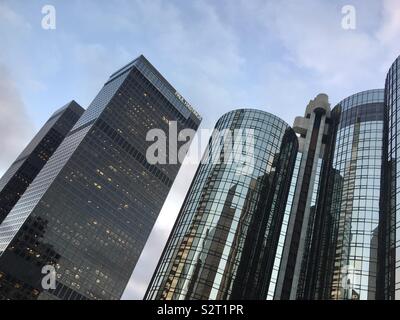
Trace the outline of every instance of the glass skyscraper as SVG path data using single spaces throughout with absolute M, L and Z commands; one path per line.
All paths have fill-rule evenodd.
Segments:
M 332 111 L 332 128 L 330 140 L 330 154 L 328 158 L 328 166 L 325 173 L 326 185 L 320 192 L 325 196 L 318 210 L 323 220 L 318 226 L 320 235 L 314 238 L 313 248 L 309 251 L 316 257 L 311 267 L 312 282 L 315 290 L 314 296 L 308 298 L 327 299 L 352 299 L 359 300 L 375 299 L 377 290 L 378 248 L 378 236 L 380 216 L 380 203 L 382 156 L 384 129 L 384 90 L 377 89 L 357 93 L 341 101 Z
M 384 160 L 383 165 L 384 171 L 385 187 L 382 193 L 382 223 L 379 240 L 381 245 L 379 252 L 380 260 L 384 261 L 384 266 L 380 269 L 381 283 L 379 294 L 380 299 L 400 300 L 400 153 L 399 149 L 400 143 L 400 57 L 398 57 L 390 68 L 386 78 L 385 93 L 385 131 L 387 131 L 384 141 Z
M 0 224 L 4 219 L 17 202 L 21 196 L 43 167 L 64 139 L 70 130 L 75 124 L 83 113 L 84 109 L 73 100 L 55 112 L 48 120 L 41 129 L 13 163 L 0 180 Z
M 274 264 L 274 270 L 269 287 L 268 299 L 300 299 L 304 297 L 305 284 L 310 256 L 311 239 L 313 234 L 317 202 L 319 195 L 319 187 L 322 168 L 327 150 L 327 136 L 331 115 L 330 105 L 326 94 L 319 94 L 316 98 L 310 101 L 303 117 L 296 117 L 293 127 L 298 136 L 299 144 L 299 151 L 297 155 L 295 171 L 292 178 L 290 195 L 285 212 L 285 216 Z
M 274 254 L 276 250 L 298 146 L 297 138 L 294 132 L 284 121 L 266 112 L 249 109 L 239 109 L 223 115 L 218 121 L 213 135 L 190 188 L 146 294 L 146 299 L 266 299 L 269 279 L 273 270 Z M 246 164 L 234 160 L 246 154 Z M 220 146 L 221 137 L 226 148 Z M 251 146 L 253 151 L 248 151 Z
M 201 118 L 191 106 L 161 75 L 144 57 L 140 56 L 129 64 L 112 74 L 88 108 L 0 226 L 0 298 L 9 299 L 119 299 L 122 294 L 167 195 L 180 167 L 175 161 L 177 150 L 169 150 L 166 164 L 150 164 L 146 158 L 146 151 L 152 142 L 146 141 L 146 136 L 150 129 L 160 129 L 168 134 L 175 121 L 178 133 L 183 129 L 198 129 Z M 57 273 L 56 287 L 44 291 L 42 284 L 42 266 L 53 265 Z M 167 145 L 176 143 L 176 137 L 167 134 Z M 187 142 L 182 141 L 177 143 L 178 148 Z
M 291 216 L 291 211 L 297 185 L 297 180 L 299 176 L 300 165 L 302 158 L 302 153 L 298 151 L 297 155 L 295 165 L 291 182 L 283 220 L 282 223 L 280 234 L 274 259 L 273 269 L 272 272 L 268 288 L 268 292 L 267 299 L 272 300 L 277 299 L 276 290 L 278 275 L 283 272 L 282 267 L 281 269 L 282 254 L 285 247 L 285 242 L 287 234 L 289 220 Z
M 307 105 L 304 115 L 296 118 L 292 129 L 281 119 L 267 112 L 251 109 L 239 109 L 226 113 L 218 120 L 146 293 L 145 299 L 177 300 L 192 299 L 271 299 L 400 300 L 400 175 L 399 171 L 400 129 L 400 56 L 388 71 L 384 89 L 368 90 L 354 94 L 341 101 L 331 110 L 327 94 L 320 94 Z M 144 57 L 140 57 L 112 74 L 86 111 L 73 101 L 54 113 L 48 121 L 0 180 L 0 299 L 119 299 L 127 283 L 179 169 L 182 151 L 187 149 L 192 136 L 181 134 L 183 129 L 197 130 L 202 118 Z M 55 287 L 44 287 L 44 267 L 55 269 Z M 154 145 L 164 141 L 156 137 L 165 132 L 165 145 L 155 150 Z M 160 162 L 149 161 L 149 150 L 154 151 L 153 159 L 165 159 Z M 153 128 L 157 136 L 149 135 Z
M 398 211 L 400 200 L 398 153 L 399 121 L 400 56 L 392 65 L 387 76 L 385 89 L 368 90 L 352 95 L 338 103 L 331 111 L 326 95 L 321 94 L 308 105 L 304 117 L 297 117 L 293 126 L 299 145 L 294 161 L 294 170 L 285 186 L 288 196 L 284 207 L 279 207 L 279 218 L 269 217 L 268 227 L 261 232 L 251 230 L 252 224 L 246 224 L 243 219 L 259 214 L 268 216 L 268 211 L 251 211 L 247 213 L 250 196 L 249 187 L 240 190 L 243 206 L 236 205 L 235 198 L 238 194 L 238 179 L 227 166 L 200 166 L 146 294 L 146 299 L 318 299 L 357 300 L 400 299 L 400 215 Z M 216 198 L 221 189 L 226 187 L 222 203 Z M 268 125 L 260 123 L 259 131 L 268 130 Z M 264 182 L 255 176 L 257 187 Z M 271 151 L 264 146 L 264 157 Z M 249 242 L 254 248 L 247 253 Z M 221 174 L 224 178 L 216 179 L 217 174 Z M 274 186 L 275 192 L 279 192 L 279 186 Z M 237 210 L 242 210 L 237 220 Z M 261 242 L 260 233 L 266 237 Z M 220 119 L 215 128 L 221 127 Z M 229 123 L 231 129 L 237 125 Z

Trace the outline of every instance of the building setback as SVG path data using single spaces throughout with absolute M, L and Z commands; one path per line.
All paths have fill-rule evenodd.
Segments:
M 196 130 L 201 120 L 199 115 L 144 57 L 141 56 L 112 74 L 91 104 L 0 226 L 0 297 L 4 299 L 120 299 L 150 232 L 180 167 L 180 163 L 171 164 L 169 155 L 166 164 L 150 164 L 146 159 L 146 151 L 152 142 L 146 142 L 146 136 L 150 129 L 160 129 L 168 133 L 173 120 L 177 122 L 178 131 L 188 128 Z M 54 265 L 57 275 L 56 288 L 44 289 L 41 284 L 41 270 L 44 265 Z M 169 150 L 173 160 L 177 150 Z M 170 140 L 167 133 L 167 146 Z M 186 143 L 179 142 L 178 147 Z
M 40 171 L 64 139 L 69 131 L 75 124 L 83 113 L 84 109 L 73 100 L 55 112 L 48 120 L 41 129 L 13 163 L 0 180 L 0 224 L 5 218 Z
M 310 253 L 314 256 L 310 266 L 308 282 L 308 299 L 341 299 L 372 300 L 376 299 L 378 275 L 378 234 L 380 219 L 380 202 L 382 157 L 384 130 L 384 91 L 379 89 L 357 93 L 341 101 L 332 111 L 332 130 L 330 136 L 330 154 L 328 155 L 326 171 L 324 172 L 325 182 L 321 190 L 324 196 L 318 208 L 319 218 Z
M 298 145 L 295 133 L 287 124 L 277 117 L 263 111 L 248 109 L 239 109 L 223 115 L 218 121 L 214 131 L 224 133 L 213 135 L 184 202 L 144 299 L 266 299 L 268 284 L 273 265 L 273 254 L 276 249 Z M 226 131 L 244 130 L 246 145 L 251 141 L 255 151 L 247 154 L 252 156 L 244 171 L 236 161 L 229 161 L 241 152 L 240 141 L 234 140 L 233 146 L 230 152 L 217 147 L 220 136 L 226 137 Z M 231 144 L 228 138 L 224 145 Z

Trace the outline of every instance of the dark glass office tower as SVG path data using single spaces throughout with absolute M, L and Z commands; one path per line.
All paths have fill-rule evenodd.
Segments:
M 196 174 L 148 289 L 145 299 L 265 299 L 273 265 L 273 257 L 276 250 L 298 146 L 297 138 L 293 130 L 282 120 L 266 112 L 248 109 L 240 109 L 225 114 L 218 121 L 205 154 Z M 245 161 L 234 161 L 244 155 Z M 224 143 L 221 148 L 221 139 Z
M 318 201 L 321 173 L 327 149 L 326 143 L 330 120 L 330 106 L 327 94 L 319 94 L 316 98 L 310 101 L 303 117 L 296 117 L 293 127 L 294 131 L 298 134 L 299 146 L 294 174 L 292 178 L 290 194 L 285 212 L 285 217 L 274 262 L 274 269 L 269 288 L 268 299 L 300 299 L 304 298 L 306 276 L 309 269 L 311 240 L 314 230 L 316 207 Z
M 129 279 L 150 232 L 180 167 L 179 163 L 174 164 L 177 153 L 174 148 L 168 150 L 167 164 L 150 164 L 146 159 L 146 151 L 155 141 L 145 141 L 150 129 L 160 129 L 166 133 L 166 144 L 182 146 L 188 141 L 178 141 L 173 128 L 177 125 L 177 132 L 185 128 L 197 129 L 201 119 L 190 105 L 161 75 L 144 57 L 141 56 L 111 75 L 97 96 L 0 226 L 0 298 L 47 299 L 119 299 Z M 56 289 L 43 290 L 42 281 L 42 267 L 46 265 L 54 265 L 57 274 Z
M 0 224 L 17 202 L 21 196 L 43 167 L 64 139 L 69 131 L 75 124 L 83 113 L 84 109 L 74 101 L 72 101 L 55 112 L 44 125 L 3 176 L 0 181 Z
M 312 276 L 313 290 L 311 298 L 322 299 L 358 299 L 363 300 L 376 298 L 377 284 L 378 252 L 378 235 L 380 214 L 381 169 L 384 131 L 384 91 L 379 89 L 361 92 L 344 99 L 332 111 L 332 130 L 328 172 L 324 173 L 326 178 L 321 193 L 324 197 L 321 207 L 323 220 L 318 226 L 319 235 L 314 238 L 311 252 L 317 258 L 313 264 Z
M 382 222 L 379 239 L 381 244 L 379 252 L 381 261 L 382 259 L 385 263 L 384 267 L 380 270 L 380 276 L 381 284 L 379 292 L 379 298 L 391 300 L 395 299 L 400 301 L 400 172 L 400 153 L 399 149 L 400 143 L 400 56 L 392 65 L 387 75 L 385 89 L 385 129 L 387 133 L 384 142 L 384 174 L 385 186 L 382 191 Z

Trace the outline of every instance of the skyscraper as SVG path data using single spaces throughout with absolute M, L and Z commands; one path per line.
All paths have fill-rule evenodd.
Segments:
M 181 164 L 176 162 L 177 151 L 173 148 L 167 151 L 166 163 L 149 163 L 146 158 L 146 151 L 153 142 L 145 141 L 150 129 L 159 129 L 167 133 L 166 144 L 181 147 L 187 141 L 177 141 L 176 133 L 169 128 L 174 128 L 179 132 L 183 129 L 197 129 L 201 118 L 191 106 L 161 75 L 142 55 L 112 74 L 86 111 L 68 134 L 66 138 L 0 226 L 0 298 L 46 299 L 116 299 L 120 298 L 179 169 Z M 47 289 L 42 286 L 42 266 L 53 265 L 57 274 L 56 287 Z
M 390 68 L 387 75 L 385 87 L 385 125 L 384 148 L 383 169 L 384 167 L 384 186 L 382 194 L 382 215 L 379 239 L 380 246 L 379 251 L 379 259 L 385 263 L 380 270 L 379 274 L 381 283 L 379 289 L 379 298 L 393 300 L 393 299 L 400 300 L 400 198 L 400 153 L 399 149 L 400 141 L 400 113 L 400 55 L 394 62 Z
M 379 89 L 357 93 L 341 101 L 332 111 L 332 126 L 330 148 L 330 153 L 327 160 L 328 164 L 327 169 L 324 173 L 325 183 L 321 192 L 324 198 L 319 208 L 322 221 L 318 225 L 318 233 L 314 237 L 311 253 L 315 258 L 311 267 L 309 284 L 313 287 L 310 298 L 325 299 L 375 299 L 377 290 L 378 250 L 378 234 L 380 219 L 380 203 L 382 156 L 384 132 L 384 91 Z
M 239 109 L 225 114 L 217 122 L 213 135 L 184 202 L 146 294 L 146 299 L 261 299 L 267 296 L 267 284 L 271 275 L 274 254 L 284 213 L 285 205 L 298 146 L 297 138 L 294 132 L 284 121 L 266 112 L 248 109 Z M 241 158 L 246 154 L 243 168 L 243 161 L 234 161 Z
M 308 268 L 311 239 L 314 229 L 314 224 L 322 169 L 327 149 L 326 145 L 331 113 L 327 94 L 319 94 L 316 98 L 310 101 L 305 111 L 304 117 L 296 117 L 293 128 L 298 135 L 299 147 L 296 162 L 295 172 L 292 178 L 290 196 L 285 212 L 285 222 L 282 226 L 278 250 L 275 258 L 273 275 L 269 287 L 268 299 L 295 299 L 302 298 L 304 294 L 305 279 Z
M 73 100 L 55 112 L 48 120 L 28 145 L 9 168 L 0 180 L 0 224 L 4 219 L 17 202 L 21 196 L 43 167 L 64 139 L 69 131 L 75 124 L 83 113 L 84 109 Z

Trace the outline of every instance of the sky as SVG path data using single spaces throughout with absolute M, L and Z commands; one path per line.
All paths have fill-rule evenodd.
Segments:
M 332 107 L 347 96 L 368 89 L 383 88 L 387 70 L 400 53 L 400 0 L 206 0 L 202 1 L 168 0 L 100 0 L 70 1 L 0 0 L 0 176 L 5 171 L 48 118 L 56 109 L 73 99 L 86 108 L 101 88 L 111 73 L 141 54 L 145 55 L 150 61 L 203 117 L 202 128 L 211 128 L 222 114 L 236 108 L 256 108 L 275 114 L 291 125 L 296 116 L 303 115 L 307 103 L 321 92 L 328 94 Z M 124 293 L 123 299 L 142 299 L 184 198 L 196 166 L 184 162 Z M 42 7 L 51 4 L 55 9 L 55 29 L 44 29 Z M 347 14 L 341 12 L 344 5 L 351 5 L 355 10 L 355 29 L 344 28 L 342 23 Z

